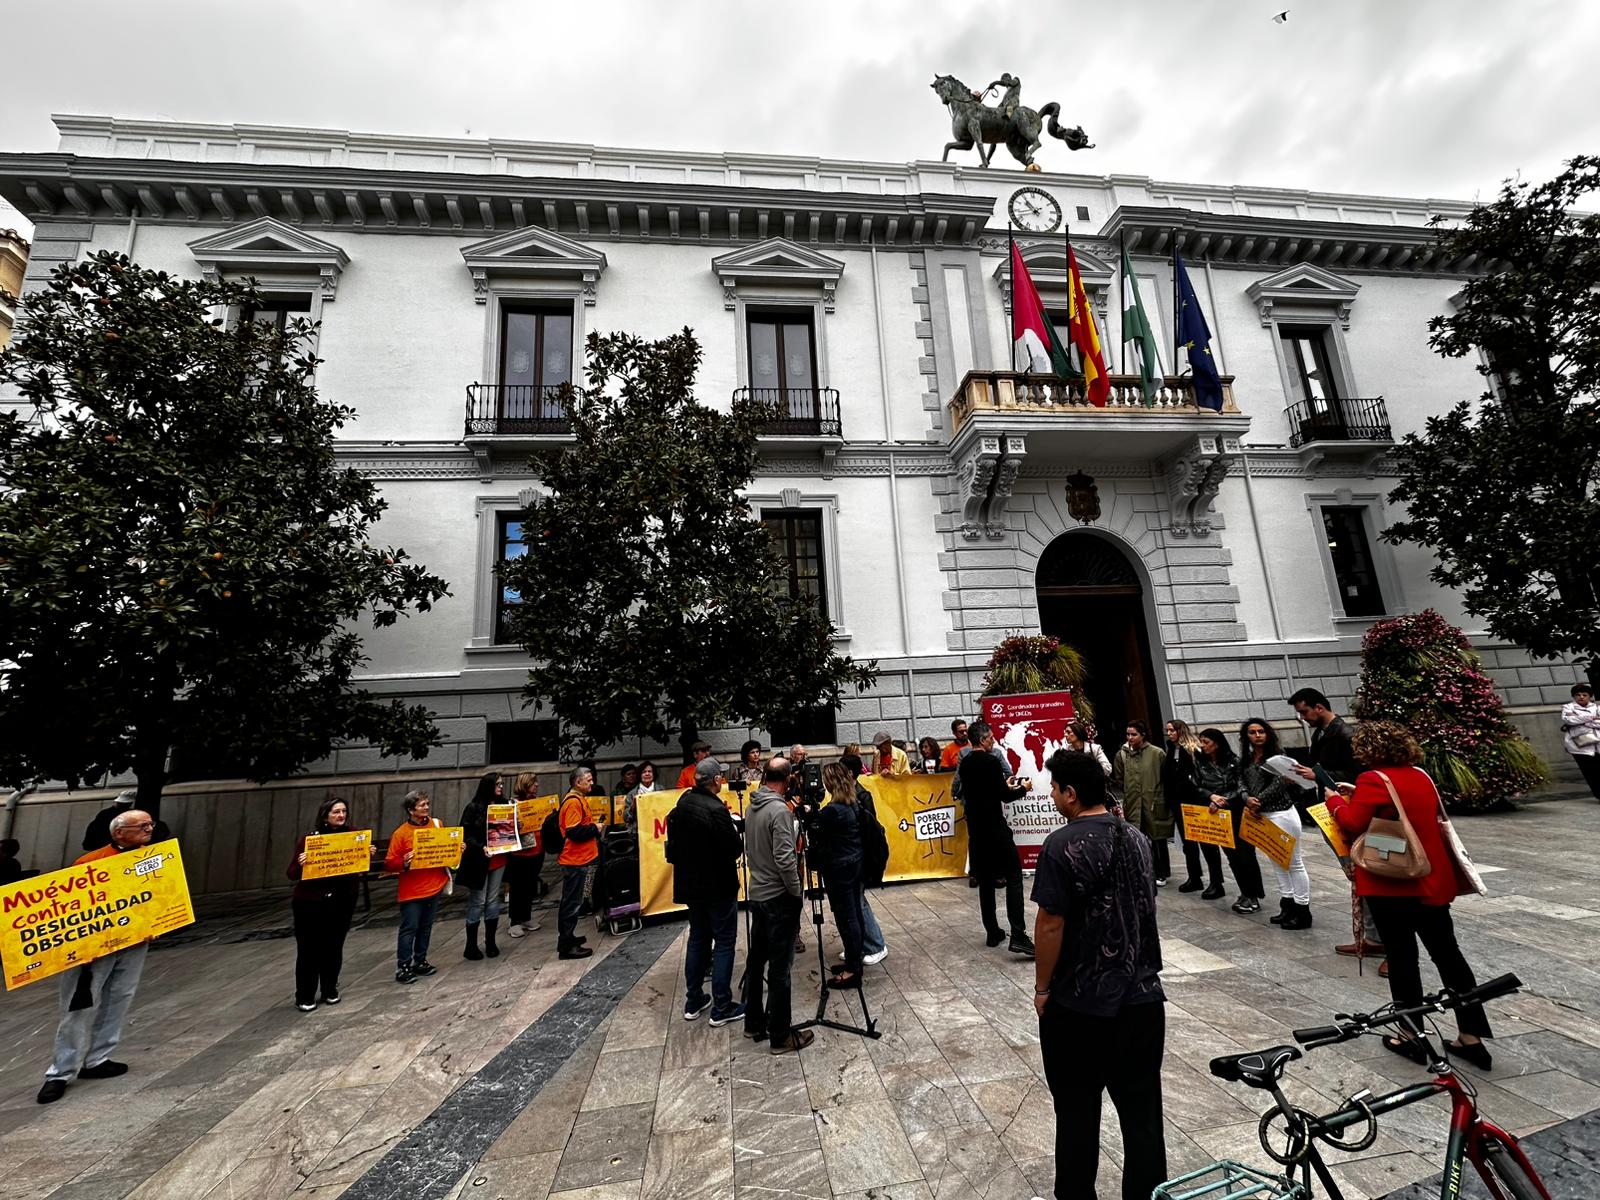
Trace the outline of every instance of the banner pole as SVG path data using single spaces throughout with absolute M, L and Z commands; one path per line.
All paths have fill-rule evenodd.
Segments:
M 1119 254 L 1118 271 L 1121 282 L 1119 289 L 1121 312 L 1119 316 L 1119 328 L 1121 332 L 1120 373 L 1126 376 L 1126 349 L 1128 340 L 1125 322 L 1128 309 L 1126 291 L 1128 283 L 1127 274 L 1127 258 L 1125 230 L 1119 230 Z

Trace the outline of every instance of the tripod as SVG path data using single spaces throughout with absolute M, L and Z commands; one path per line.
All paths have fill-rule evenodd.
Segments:
M 817 949 L 820 977 L 820 992 L 815 1019 L 794 1025 L 796 1031 L 814 1027 L 824 1027 L 876 1040 L 882 1036 L 869 1012 L 864 990 L 864 971 L 858 969 L 854 983 L 843 989 L 829 989 L 829 973 L 822 931 L 824 921 L 823 904 L 824 889 L 819 882 L 813 882 L 806 845 L 803 841 L 797 849 L 804 894 L 809 902 Z M 826 1013 L 830 990 L 854 990 L 858 995 L 865 1023 L 864 1028 L 828 1019 Z

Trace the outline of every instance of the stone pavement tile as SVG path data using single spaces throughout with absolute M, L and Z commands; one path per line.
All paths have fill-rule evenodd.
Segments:
M 137 1178 L 112 1175 L 97 1175 L 64 1184 L 49 1193 L 50 1200 L 122 1200 L 141 1182 Z
M 727 1061 L 730 1054 L 730 1038 L 742 1035 L 742 1024 L 711 1028 L 705 1014 L 693 1022 L 682 1021 L 681 1011 L 674 1014 L 669 1024 L 663 1061 L 663 1070 L 670 1070 L 708 1066 Z
M 1257 1115 L 1241 1098 L 1180 1060 L 1169 1055 L 1162 1066 L 1162 1101 L 1164 1115 L 1180 1128 L 1186 1130 L 1201 1129 L 1220 1124 L 1234 1124 L 1252 1119 Z
M 732 1119 L 733 1064 L 725 1059 L 716 1065 L 690 1067 L 662 1072 L 654 1107 L 654 1128 L 657 1133 L 685 1131 L 707 1126 L 728 1127 Z
M 1163 934 L 1161 938 L 1161 951 L 1164 970 L 1173 970 L 1190 974 L 1196 974 L 1229 969 L 1235 965 L 1228 960 L 1181 939 Z
M 748 1111 L 780 1115 L 809 1115 L 812 1111 L 801 1059 L 808 1051 L 773 1056 L 766 1045 L 744 1041 L 733 1060 L 733 1108 L 736 1122 L 740 1113 Z
M 971 1090 L 989 1125 L 1000 1138 L 1013 1158 L 1019 1162 L 1053 1153 L 1055 1144 L 1055 1116 L 1051 1094 L 1043 1081 L 1035 1077 L 1024 1079 L 996 1081 L 972 1085 Z
M 661 1074 L 662 1046 L 650 1046 L 641 1048 L 601 1053 L 580 1107 L 582 1111 L 654 1101 Z
M 971 1125 L 984 1125 L 984 1115 L 968 1090 L 958 1083 L 945 1086 L 930 1083 L 919 1089 L 891 1098 L 891 1103 L 903 1129 L 908 1136 Z
M 1442 1157 L 1436 1160 L 1407 1151 L 1353 1160 L 1343 1156 L 1325 1152 L 1325 1157 L 1336 1180 L 1351 1200 L 1378 1200 L 1412 1181 L 1437 1173 Z
M 517 1157 L 536 1151 L 560 1150 L 565 1146 L 573 1128 L 605 1035 L 595 1032 L 585 1040 L 483 1155 L 483 1162 L 505 1157 Z
M 782 1156 L 802 1150 L 820 1149 L 814 1116 L 809 1111 L 803 1114 L 783 1114 L 736 1110 L 733 1117 L 733 1151 L 736 1164 L 750 1159 Z
M 887 1094 L 870 1055 L 869 1042 L 856 1036 L 826 1029 L 818 1029 L 816 1041 L 799 1054 L 812 1109 L 821 1109 L 868 1101 L 887 1101 Z
M 988 1026 L 974 1028 L 960 1028 L 935 1038 L 946 1060 L 963 1083 L 969 1085 L 998 1079 L 1033 1075 L 1032 1069 L 1012 1048 L 1000 1034 Z
M 551 1193 L 548 1200 L 640 1200 L 642 1179 L 611 1183 Z
M 643 1180 L 647 1146 L 651 1135 L 651 1104 L 597 1110 L 582 1117 L 575 1126 L 562 1154 L 551 1194 L 598 1185 Z
M 937 1039 L 940 1034 L 954 1028 L 965 1027 L 984 1027 L 988 1023 L 985 1017 L 957 988 L 947 987 L 931 991 L 913 991 L 903 993 L 904 999 L 930 1035 Z
M 1576 1117 L 1600 1107 L 1600 1087 L 1562 1071 L 1553 1070 L 1495 1080 L 1500 1088 L 1532 1102 L 1564 1118 Z
M 366 1113 L 317 1165 L 306 1184 L 313 1187 L 336 1183 L 350 1184 L 378 1162 L 389 1149 L 432 1112 L 444 1098 L 421 1072 L 409 1069 L 388 1087 Z
M 927 1182 L 915 1181 L 877 1187 L 864 1191 L 841 1192 L 836 1190 L 832 1194 L 835 1200 L 935 1200 Z
M 923 1179 L 922 1171 L 891 1106 L 886 1099 L 832 1107 L 816 1114 L 817 1127 L 830 1182 L 836 1193 L 847 1193 Z
M 547 1151 L 515 1157 L 509 1157 L 489 1162 L 481 1162 L 467 1171 L 454 1194 L 475 1200 L 547 1200 L 560 1158 L 558 1151 Z
M 736 1200 L 832 1200 L 834 1194 L 828 1181 L 826 1162 L 819 1147 L 782 1154 L 736 1159 L 734 1171 Z
M 209 1200 L 276 1200 L 294 1194 L 305 1178 L 283 1157 L 251 1157 L 235 1167 L 208 1191 L 191 1193 Z
M 696 1129 L 653 1134 L 648 1146 L 641 1200 L 735 1200 L 734 1139 L 726 1126 L 704 1126 Z

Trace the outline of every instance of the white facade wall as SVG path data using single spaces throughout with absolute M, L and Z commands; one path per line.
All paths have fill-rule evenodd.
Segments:
M 495 295 L 482 304 L 462 249 L 525 225 L 606 257 L 589 302 L 573 301 L 580 333 L 622 330 L 654 339 L 691 326 L 705 349 L 698 394 L 718 408 L 748 379 L 742 306 L 805 296 L 815 301 L 820 382 L 839 391 L 844 436 L 833 445 L 768 445 L 750 492 L 770 499 L 792 490 L 829 513 L 833 615 L 853 656 L 879 659 L 884 674 L 874 694 L 848 699 L 838 715 L 838 740 L 859 740 L 881 726 L 899 735 L 943 734 L 952 715 L 971 714 L 988 650 L 1007 633 L 1040 631 L 1035 575 L 1046 546 L 1081 527 L 1065 510 L 1064 477 L 1080 468 L 1096 478 L 1103 512 L 1088 528 L 1127 556 L 1142 587 L 1159 710 L 1201 722 L 1237 720 L 1247 709 L 1286 719 L 1285 695 L 1307 683 L 1348 704 L 1368 623 L 1338 612 L 1316 502 L 1370 505 L 1373 533 L 1403 515 L 1385 500 L 1395 481 L 1381 446 L 1295 450 L 1278 321 L 1323 325 L 1347 396 L 1384 398 L 1395 439 L 1484 388 L 1471 360 L 1443 361 L 1427 347 L 1427 320 L 1447 310 L 1465 275 L 1421 251 L 1429 215 L 1466 209 L 1432 202 L 961 168 L 937 163 L 873 164 L 257 130 L 68 118 L 61 123 L 71 174 L 52 157 L 0 155 L 0 192 L 24 205 L 42 178 L 54 210 L 37 212 L 31 286 L 54 265 L 104 247 L 181 276 L 201 273 L 191 244 L 255 220 L 259 211 L 348 257 L 321 305 L 319 388 L 356 411 L 340 452 L 377 478 L 391 507 L 377 532 L 450 581 L 453 596 L 386 631 L 366 631 L 366 684 L 381 692 L 426 698 L 447 736 L 430 769 L 481 765 L 487 721 L 517 720 L 526 662 L 515 648 L 486 645 L 493 521 L 532 483 L 523 453 L 482 450 L 462 441 L 465 387 L 495 380 Z M 1080 260 L 1117 271 L 1119 239 L 1127 236 L 1166 369 L 1172 371 L 1170 231 L 1177 229 L 1241 415 L 1190 414 L 1156 440 L 1154 413 L 1106 414 L 1105 420 L 1030 416 L 983 413 L 982 435 L 1028 448 L 1012 479 L 972 484 L 975 438 L 952 433 L 949 406 L 968 371 L 1006 370 L 1012 338 L 997 271 L 1007 260 L 1007 200 L 1019 186 L 1040 187 L 1062 205 Z M 1572 666 L 1532 663 L 1520 648 L 1494 646 L 1429 575 L 1428 553 L 1372 543 L 1389 614 L 1434 607 L 1474 635 L 1513 706 L 1536 715 L 1564 697 Z M 721 280 L 712 261 L 761 242 L 761 227 L 796 256 L 818 255 L 838 265 L 837 284 Z M 1176 478 L 1212 430 L 1227 426 L 1226 444 L 1207 452 L 1221 468 L 1195 527 L 1180 519 Z M 1266 323 L 1251 290 L 1302 268 L 1354 293 L 1344 306 L 1308 290 L 1280 296 Z M 402 767 L 352 746 L 318 768 L 343 772 Z M 1101 333 L 1109 366 L 1119 366 L 1120 298 L 1112 284 Z M 140 171 L 162 203 L 132 224 L 99 202 L 136 206 Z M 1055 252 L 1061 232 L 1018 236 L 1026 253 Z M 967 513 L 974 486 L 988 524 L 975 530 Z M 89 187 L 103 164 L 111 184 Z

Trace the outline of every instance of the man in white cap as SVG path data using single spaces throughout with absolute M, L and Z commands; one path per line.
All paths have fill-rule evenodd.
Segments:
M 60 1015 L 51 1064 L 36 1099 L 42 1105 L 60 1100 L 69 1081 L 112 1078 L 127 1073 L 128 1066 L 109 1057 L 120 1040 L 121 1028 L 139 983 L 149 943 L 144 942 L 96 959 L 60 976 Z M 109 844 L 80 856 L 73 865 L 106 858 L 150 844 L 155 822 L 147 812 L 129 808 L 109 820 Z
M 84 852 L 100 850 L 111 844 L 111 823 L 116 816 L 131 811 L 136 801 L 137 794 L 135 789 L 124 789 L 118 793 L 111 804 L 97 813 L 88 826 L 82 844 Z M 152 835 L 145 841 L 157 842 L 169 839 L 172 835 L 163 821 L 155 820 Z

